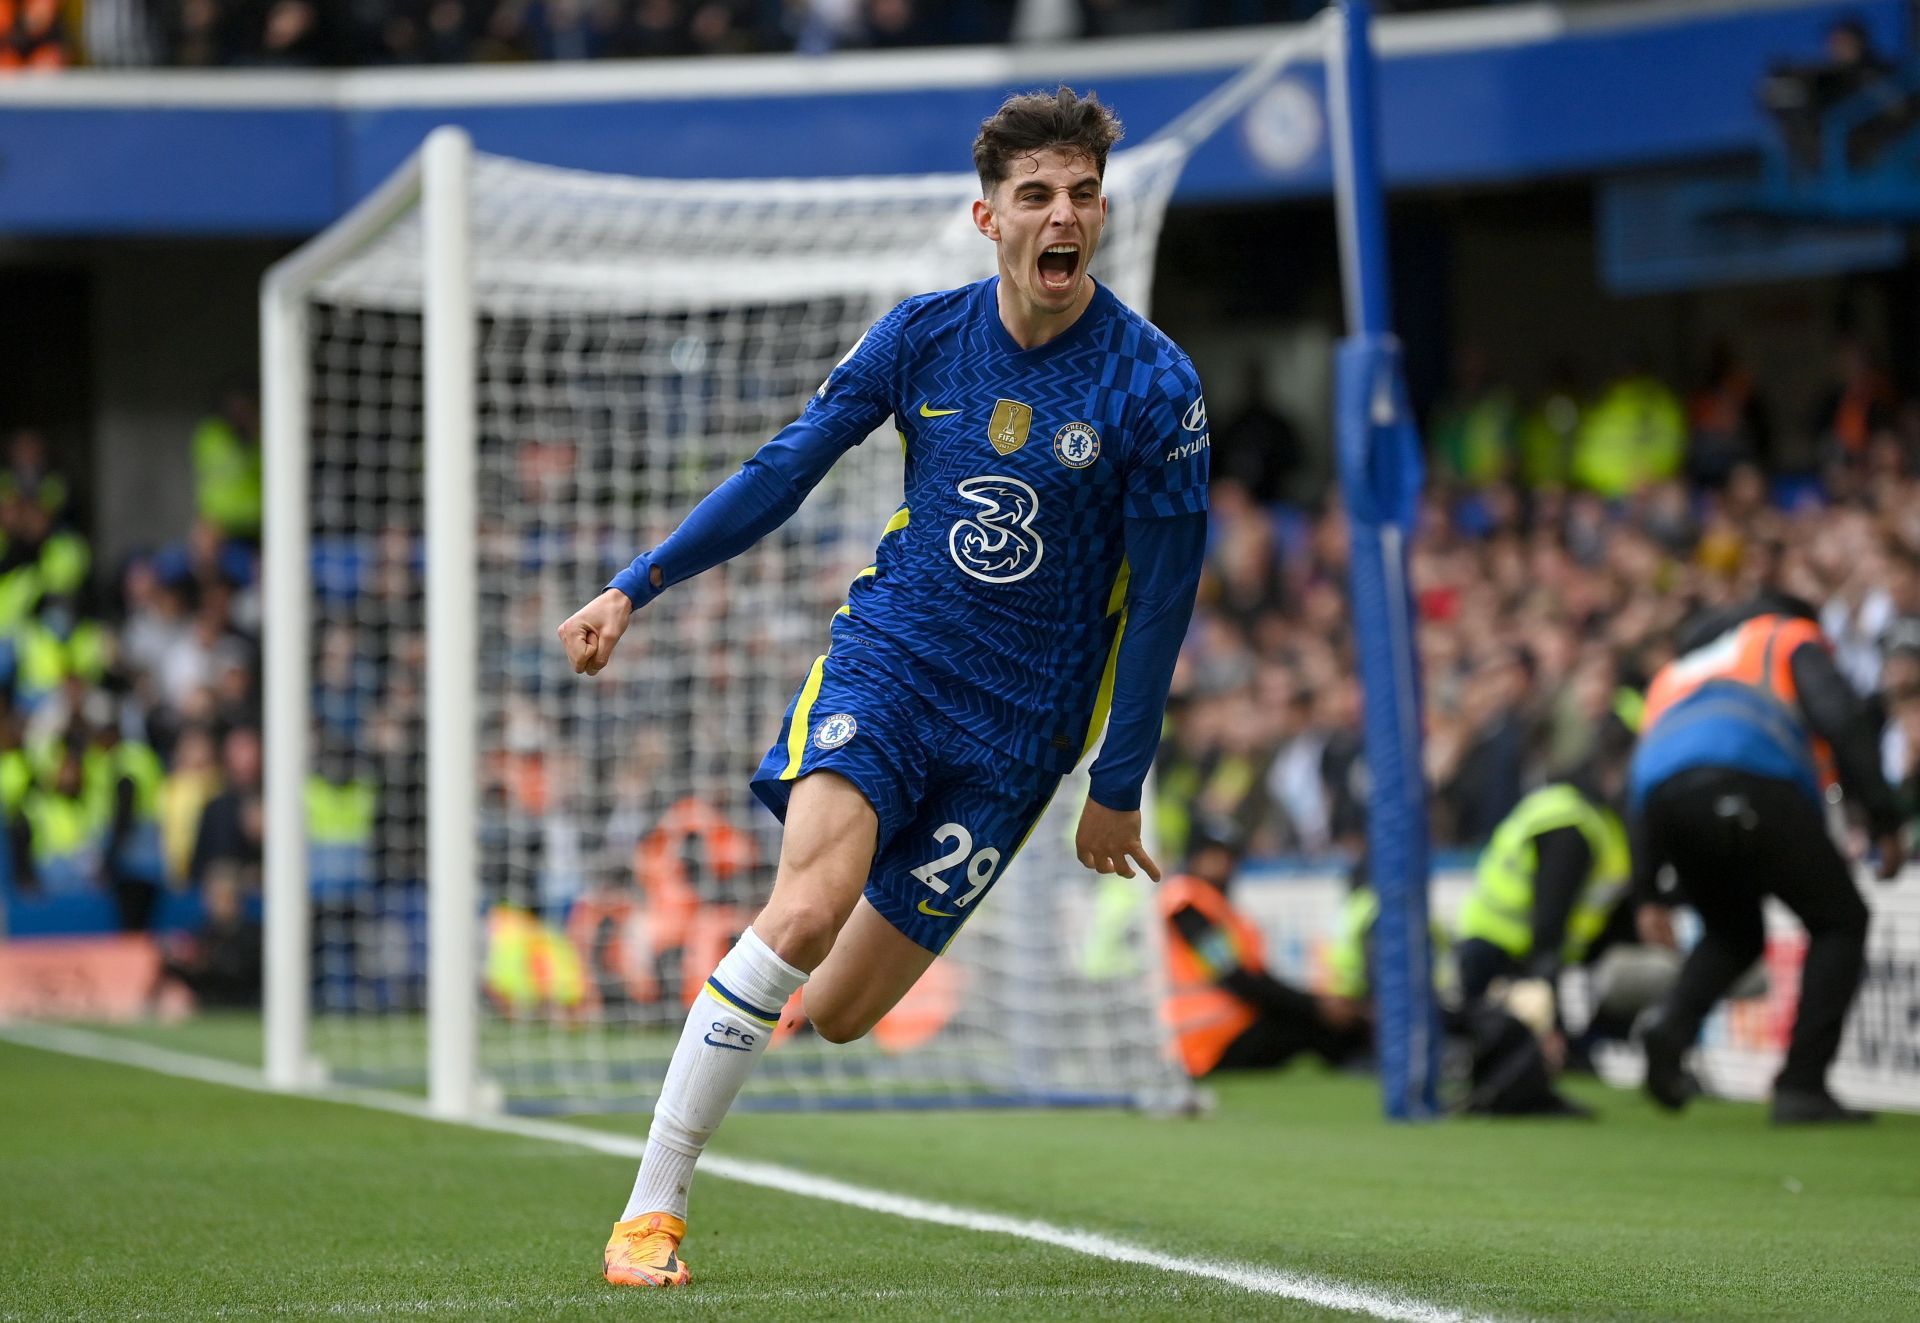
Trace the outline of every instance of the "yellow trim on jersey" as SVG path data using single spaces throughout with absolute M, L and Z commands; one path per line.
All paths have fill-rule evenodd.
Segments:
M 890 518 L 883 530 L 882 539 L 891 534 L 908 526 L 910 521 L 910 511 L 904 503 Z M 877 563 L 864 568 L 855 575 L 855 583 L 861 578 L 877 574 Z M 835 612 L 835 616 L 852 616 L 850 603 L 843 605 Z M 902 436 L 903 444 L 905 439 L 903 432 Z
M 1127 622 L 1127 611 L 1123 606 L 1112 645 L 1104 667 L 1094 707 L 1080 756 L 1083 760 L 1092 750 L 1104 730 L 1110 711 L 1115 683 L 1118 658 Z
M 1117 669 L 1117 661 L 1127 621 L 1126 603 L 1131 574 L 1130 560 L 1123 556 L 1107 603 L 1107 615 L 1111 617 L 1117 613 L 1120 617 L 1098 689 L 1095 704 L 1080 756 L 1084 760 L 1098 741 L 1109 716 Z
M 722 1004 L 769 1028 L 777 1027 L 778 1021 L 766 1018 L 757 1012 L 726 996 L 710 981 L 704 985 L 707 993 Z
M 790 727 L 787 744 L 788 764 L 778 778 L 782 781 L 794 780 L 798 777 L 809 732 L 810 712 L 822 686 L 827 656 L 823 654 L 817 658 L 801 691 Z
M 1130 585 L 1131 568 L 1129 560 L 1123 556 L 1113 587 L 1110 593 L 1106 611 L 1106 616 L 1112 616 L 1123 611 L 1126 603 L 1127 592 Z

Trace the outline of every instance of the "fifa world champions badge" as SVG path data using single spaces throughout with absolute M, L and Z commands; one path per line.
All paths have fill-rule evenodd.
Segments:
M 850 713 L 837 713 L 823 719 L 815 728 L 813 740 L 816 747 L 822 750 L 830 750 L 843 746 L 855 736 L 858 728 L 856 718 Z
M 1032 408 L 1024 403 L 999 398 L 996 403 L 988 424 L 988 438 L 996 452 L 1003 456 L 1013 453 L 1026 443 L 1032 423 Z
M 1101 444 L 1097 431 L 1088 423 L 1074 422 L 1061 427 L 1053 437 L 1053 450 L 1056 457 L 1063 465 L 1073 469 L 1085 469 L 1099 458 Z

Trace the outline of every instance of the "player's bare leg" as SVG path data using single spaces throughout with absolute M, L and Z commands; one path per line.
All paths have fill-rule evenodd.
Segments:
M 629 1202 L 606 1247 L 602 1270 L 611 1283 L 639 1286 L 676 1286 L 688 1283 L 691 1273 L 677 1252 L 686 1230 L 688 1193 L 696 1161 L 766 1047 L 784 1004 L 829 954 L 865 886 L 876 846 L 879 821 L 864 795 L 843 777 L 823 772 L 803 777 L 793 787 L 774 890 L 767 906 L 716 969 L 690 1011 L 656 1105 L 644 1159 Z
M 804 993 L 805 1011 L 816 1032 L 829 1041 L 842 1044 L 863 1036 L 906 995 L 933 962 L 935 954 L 903 935 L 863 897 L 858 901 L 825 960 L 814 971 Z
M 787 963 L 806 971 L 815 971 L 828 956 L 861 895 L 871 869 L 878 835 L 878 819 L 866 798 L 848 779 L 824 770 L 798 779 L 791 794 L 774 889 L 768 903 L 753 921 L 752 930 Z

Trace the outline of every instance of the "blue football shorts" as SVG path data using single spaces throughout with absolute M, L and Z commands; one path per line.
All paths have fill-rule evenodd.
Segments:
M 1057 773 L 1022 765 L 994 750 L 927 705 L 896 678 L 878 668 L 830 654 L 818 659 L 788 708 L 779 739 L 766 754 L 751 783 L 755 793 L 784 823 L 792 785 L 801 776 L 827 770 L 848 779 L 870 802 L 879 819 L 876 854 L 864 894 L 873 907 L 912 942 L 937 953 L 944 949 L 1013 859 L 1044 812 L 1061 778 Z

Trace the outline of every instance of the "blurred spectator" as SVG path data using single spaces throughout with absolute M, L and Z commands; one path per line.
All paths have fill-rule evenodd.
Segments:
M 72 710 L 63 691 L 70 680 L 77 680 L 88 688 L 101 682 L 107 671 L 112 650 L 108 634 L 98 622 L 80 616 L 74 597 L 62 594 L 43 597 L 32 615 L 12 632 L 13 687 L 15 704 L 34 726 L 45 731 L 62 731 L 78 713 Z
M 417 47 L 422 62 L 432 64 L 455 64 L 467 62 L 472 56 L 473 36 L 469 13 L 464 0 L 430 0 L 425 9 L 424 19 L 419 26 L 424 30 Z M 395 63 L 404 63 L 404 59 L 396 58 Z
M 233 63 L 237 47 L 234 21 L 223 0 L 178 0 L 168 25 L 169 64 L 187 68 L 208 68 Z
M 71 63 L 71 51 L 64 16 L 59 0 L 0 0 L 0 72 L 22 69 L 51 70 L 62 68 Z
M 1519 479 L 1529 491 L 1564 488 L 1571 481 L 1574 447 L 1581 428 L 1583 406 L 1575 372 L 1571 364 L 1561 360 L 1550 367 L 1547 386 L 1537 397 L 1520 422 L 1518 440 Z
M 186 586 L 195 595 L 214 588 L 221 588 L 237 594 L 253 587 L 258 579 L 258 550 L 246 542 L 226 540 L 220 527 L 205 517 L 196 520 L 183 541 L 162 550 L 154 559 L 154 571 L 170 583 Z
M 223 389 L 217 411 L 199 422 L 191 441 L 200 516 L 219 530 L 223 536 L 258 543 L 263 492 L 257 397 L 250 387 L 236 383 Z M 308 39 L 312 18 L 295 13 L 276 18 L 287 5 L 304 6 L 306 0 L 280 0 L 268 17 L 269 29 L 275 29 L 284 49 L 289 50 Z
M 172 764 L 161 785 L 156 806 L 168 879 L 179 881 L 191 880 L 196 839 L 206 807 L 221 789 L 221 778 L 215 757 L 214 742 L 206 727 L 192 724 L 181 731 L 174 745 Z
M 1890 381 L 1875 365 L 1866 345 L 1853 337 L 1844 338 L 1835 351 L 1833 381 L 1816 410 L 1813 426 L 1823 462 L 1856 465 L 1864 462 L 1872 436 L 1892 422 L 1895 399 Z
M 155 668 L 160 702 L 180 713 L 190 711 L 214 684 L 225 653 L 244 651 L 246 644 L 233 630 L 227 609 L 232 596 L 224 587 L 216 586 L 199 595 L 199 602 L 186 629 L 172 635 Z
M 262 934 L 259 924 L 247 916 L 243 887 L 230 866 L 220 866 L 208 874 L 202 889 L 205 918 L 200 930 L 191 937 L 167 940 L 151 1000 L 158 1002 L 170 984 L 179 984 L 192 994 L 198 1008 L 249 1008 L 259 1005 L 262 977 Z
M 1507 479 L 1512 469 L 1518 409 L 1513 390 L 1493 381 L 1486 353 L 1479 345 L 1469 344 L 1461 349 L 1451 390 L 1436 409 L 1430 428 L 1430 446 L 1437 465 L 1436 475 L 1468 487 L 1479 487 Z
M 740 6 L 730 0 L 695 0 L 690 9 L 688 35 L 693 53 L 707 55 L 733 55 L 750 53 L 759 48 L 759 42 L 752 26 Z
M 616 6 L 603 0 L 535 0 L 525 8 L 523 23 L 535 57 L 546 60 L 583 60 L 599 58 L 611 52 L 616 42 L 619 14 Z
M 221 746 L 224 788 L 208 802 L 201 820 L 188 870 L 190 878 L 205 879 L 215 867 L 224 867 L 247 895 L 260 893 L 264 824 L 260 733 L 252 727 L 237 727 L 227 732 Z
M 1573 443 L 1572 476 L 1576 483 L 1610 501 L 1632 495 L 1650 484 L 1677 476 L 1681 470 L 1686 444 L 1686 414 L 1672 389 L 1653 375 L 1643 355 L 1637 355 L 1623 375 L 1610 384 L 1583 417 Z
M 1300 499 L 1305 453 L 1297 427 L 1270 401 L 1264 367 L 1259 359 L 1247 363 L 1243 402 L 1239 411 L 1212 431 L 1212 472 L 1215 479 L 1229 479 L 1238 483 L 1255 501 L 1266 504 Z
M 1791 160 L 1799 169 L 1815 174 L 1827 164 L 1823 159 L 1822 126 L 1828 112 L 1858 93 L 1889 83 L 1894 67 L 1874 49 L 1869 33 L 1860 19 L 1848 17 L 1833 24 L 1825 35 L 1826 60 L 1807 65 L 1777 64 L 1760 83 L 1760 100 L 1778 123 Z
M 103 826 L 102 865 L 116 904 L 123 930 L 136 932 L 150 929 L 165 877 L 159 801 L 165 774 L 159 756 L 145 742 L 123 738 L 110 698 L 103 692 L 95 692 L 87 701 L 85 717 L 90 736 L 84 763 L 86 789 L 96 820 Z
M 914 0 L 863 0 L 863 44 L 874 49 L 889 49 L 929 44 L 937 38 L 935 30 L 917 10 Z
M 797 51 L 804 54 L 822 54 L 851 43 L 860 31 L 860 0 L 796 0 L 784 7 L 786 13 L 785 24 Z
M 60 595 L 78 599 L 86 592 L 92 553 L 84 537 L 74 530 L 55 527 L 54 518 L 43 503 L 17 498 L 0 500 L 0 633 L 8 633 L 34 612 L 44 595 Z
M 1724 485 L 1736 464 L 1757 461 L 1768 455 L 1770 438 L 1765 413 L 1753 375 L 1737 356 L 1731 345 L 1723 341 L 1714 346 L 1704 384 L 1689 401 L 1688 412 L 1691 436 L 1686 467 L 1688 479 L 1699 485 L 1713 489 Z
M 53 751 L 50 769 L 26 793 L 11 832 L 14 878 L 28 891 L 52 895 L 83 894 L 97 888 L 101 880 L 103 840 L 98 817 L 86 793 L 83 744 L 65 740 Z
M 153 14 L 145 0 L 86 0 L 83 10 L 82 26 L 86 60 L 90 66 L 107 68 L 143 68 L 157 63 L 162 49 Z
M 37 506 L 46 512 L 51 527 L 59 527 L 67 515 L 70 495 L 65 477 L 50 467 L 47 441 L 42 433 L 32 428 L 19 428 L 8 440 L 5 471 L 0 471 L 0 505 L 19 501 Z
M 234 63 L 272 67 L 321 67 L 339 62 L 339 53 L 328 10 L 314 0 L 271 0 L 260 22 L 258 32 Z M 258 536 L 257 494 L 251 532 L 227 518 L 221 518 L 221 525 L 231 536 Z M 258 487 L 257 418 L 248 414 L 254 449 L 254 484 Z M 238 430 L 240 418 L 230 408 L 222 411 Z M 254 406 L 249 395 L 248 406 Z
M 1467 680 L 1461 711 L 1465 740 L 1458 758 L 1440 779 L 1439 799 L 1451 816 L 1452 839 L 1465 845 L 1482 843 L 1520 800 L 1531 741 L 1531 721 L 1526 702 L 1535 674 L 1534 658 L 1525 648 L 1507 647 L 1479 664 Z

